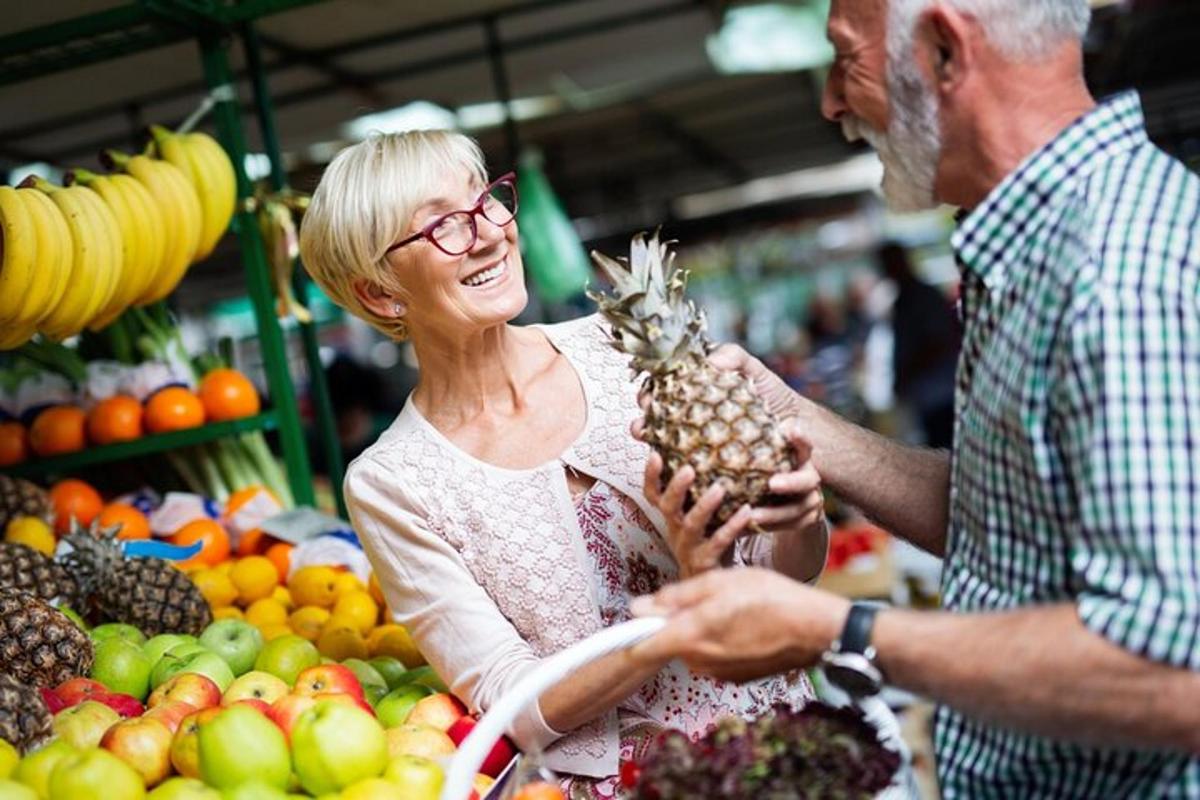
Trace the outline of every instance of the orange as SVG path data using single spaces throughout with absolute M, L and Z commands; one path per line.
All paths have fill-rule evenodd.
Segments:
M 142 512 L 133 506 L 125 503 L 114 502 L 104 506 L 97 518 L 101 527 L 121 526 L 116 537 L 122 540 L 148 539 L 152 536 L 148 520 Z
M 330 618 L 330 612 L 326 609 L 315 606 L 304 606 L 291 613 L 289 617 L 289 625 L 296 634 L 312 642 L 316 642 Z
M 25 461 L 29 454 L 29 444 L 26 429 L 20 422 L 12 421 L 0 423 L 0 467 L 14 465 Z
M 185 569 L 194 564 L 214 566 L 227 559 L 230 552 L 229 535 L 222 526 L 213 519 L 201 518 L 188 523 L 177 530 L 169 539 L 170 543 L 182 546 L 189 546 L 197 542 L 202 544 L 201 550 L 193 557 L 175 564 Z
M 79 407 L 68 405 L 60 405 L 47 408 L 37 415 L 29 431 L 29 444 L 32 451 L 41 456 L 48 456 L 78 451 L 85 447 L 85 414 Z
M 367 639 L 368 650 L 371 656 L 390 656 L 400 659 L 408 669 L 412 669 L 425 664 L 426 660 L 419 651 L 406 628 L 398 624 L 388 623 L 377 627 L 372 631 Z
M 340 662 L 350 658 L 365 659 L 369 656 L 367 646 L 360 632 L 352 627 L 337 624 L 336 618 L 331 618 L 322 631 L 316 642 L 317 649 L 322 655 Z
M 239 604 L 248 605 L 259 599 L 271 596 L 279 581 L 279 576 L 274 564 L 264 556 L 255 555 L 239 559 L 235 564 L 229 576 L 237 589 Z
M 189 576 L 192 582 L 214 610 L 232 605 L 237 598 L 239 592 L 230 577 L 214 569 L 208 568 L 203 568 Z
M 101 496 L 93 487 L 81 480 L 75 479 L 66 479 L 57 483 L 50 489 L 49 496 L 56 514 L 55 529 L 61 536 L 69 530 L 71 517 L 77 520 L 80 525 L 87 526 L 101 513 L 103 502 Z
M 266 548 L 264 555 L 273 562 L 280 576 L 280 581 L 287 581 L 289 574 L 291 553 L 295 546 L 286 542 L 276 542 Z
M 544 781 L 539 781 L 522 786 L 513 796 L 513 800 L 566 800 L 564 793 L 558 786 Z
M 266 492 L 268 496 L 277 503 L 279 502 L 275 494 L 266 487 L 259 484 L 252 484 L 236 491 L 231 494 L 225 505 L 224 512 L 225 516 L 230 516 L 236 513 L 241 507 L 254 498 L 261 492 Z
M 355 629 L 361 634 L 365 636 L 374 628 L 378 617 L 378 606 L 366 591 L 354 590 L 344 594 L 337 599 L 332 610 L 332 619 L 343 623 Z
M 259 528 L 254 528 L 244 532 L 238 542 L 237 555 L 241 556 L 258 555 L 264 555 L 271 546 L 279 540 L 265 533 Z
M 298 570 L 287 582 L 294 601 L 299 605 L 312 605 L 328 608 L 332 607 L 336 599 L 336 583 L 338 572 L 329 566 L 307 566 Z
M 171 386 L 160 390 L 150 397 L 145 406 L 145 424 L 148 431 L 158 433 L 192 428 L 202 425 L 205 420 L 204 408 L 198 396 L 186 388 L 175 386 Z
M 258 393 L 253 384 L 240 372 L 227 368 L 218 368 L 211 371 L 205 375 L 200 384 L 199 395 L 209 419 L 215 421 L 231 420 L 255 415 L 260 411 L 261 405 Z
M 137 439 L 143 435 L 142 418 L 144 412 L 139 401 L 131 396 L 123 395 L 115 395 L 99 402 L 87 415 L 87 431 L 89 440 L 94 444 L 101 445 Z
M 245 620 L 260 628 L 269 625 L 286 625 L 288 618 L 288 612 L 282 604 L 272 598 L 268 597 L 254 601 L 245 609 Z

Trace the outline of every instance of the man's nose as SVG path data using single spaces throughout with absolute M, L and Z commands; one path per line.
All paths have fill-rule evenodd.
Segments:
M 825 83 L 821 103 L 821 111 L 824 117 L 832 122 L 838 123 L 848 110 L 844 96 L 844 86 L 840 68 L 835 65 L 830 71 Z

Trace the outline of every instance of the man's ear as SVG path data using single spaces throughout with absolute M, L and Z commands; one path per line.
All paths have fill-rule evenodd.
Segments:
M 376 283 L 363 279 L 358 279 L 352 285 L 353 290 L 363 306 L 380 317 L 391 318 L 402 316 L 406 309 L 405 305 L 397 298 L 392 296 Z
M 939 4 L 923 13 L 917 25 L 915 49 L 933 81 L 933 86 L 939 95 L 943 96 L 952 92 L 961 85 L 974 62 L 972 22 L 956 9 Z

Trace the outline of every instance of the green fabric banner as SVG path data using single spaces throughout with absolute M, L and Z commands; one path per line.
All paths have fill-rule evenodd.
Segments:
M 582 293 L 591 275 L 591 268 L 581 240 L 541 168 L 541 159 L 535 152 L 521 156 L 517 176 L 519 197 L 518 221 L 525 268 L 538 295 L 547 302 L 562 302 Z

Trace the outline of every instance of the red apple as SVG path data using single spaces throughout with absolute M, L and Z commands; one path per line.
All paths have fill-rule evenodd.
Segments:
M 268 706 L 289 693 L 289 688 L 286 682 L 272 674 L 261 671 L 251 671 L 240 676 L 228 687 L 222 696 L 221 701 L 222 705 L 228 705 L 243 699 L 255 699 L 263 701 Z
M 153 708 L 167 701 L 182 701 L 198 709 L 219 705 L 221 701 L 221 691 L 217 683 L 207 676 L 192 672 L 183 672 L 172 677 L 157 687 L 150 695 L 147 701 L 147 706 Z
M 89 699 L 91 694 L 102 693 L 108 693 L 107 687 L 97 681 L 81 677 L 77 677 L 64 682 L 55 688 L 55 693 L 66 703 L 66 707 L 70 707 Z
M 106 693 L 94 693 L 90 696 L 96 701 L 104 704 L 116 711 L 124 718 L 140 717 L 146 709 L 137 698 L 127 694 L 104 692 Z
M 455 742 L 445 733 L 426 725 L 406 724 L 386 730 L 389 758 L 395 758 L 401 755 L 413 755 L 431 759 L 436 759 L 451 755 L 456 751 Z
M 457 698 L 445 693 L 438 693 L 421 699 L 413 707 L 405 722 L 412 724 L 422 724 L 429 725 L 443 731 L 447 731 L 454 723 L 467 714 L 467 709 Z
M 505 768 L 516 754 L 516 749 L 507 738 L 502 736 L 494 745 L 477 772 L 496 778 Z M 469 716 L 464 716 L 459 719 L 448 729 L 446 733 L 456 746 L 460 746 L 477 724 L 477 720 Z
M 353 671 L 342 665 L 334 663 L 323 664 L 305 669 L 298 674 L 292 692 L 301 695 L 313 695 L 327 693 L 349 694 L 365 701 L 365 695 L 362 687 Z
M 39 691 L 43 701 L 52 715 L 60 711 L 68 707 L 66 702 L 52 689 L 40 686 Z
M 182 701 L 170 701 L 158 705 L 146 711 L 142 718 L 150 718 L 159 720 L 168 727 L 172 734 L 176 732 L 184 718 L 200 709 Z
M 152 787 L 167 777 L 171 770 L 169 753 L 173 735 L 164 723 L 156 719 L 143 717 L 123 720 L 108 729 L 101 740 L 100 746 L 116 755 L 140 773 L 147 787 Z
M 265 701 L 254 698 L 245 698 L 226 705 L 244 705 L 252 708 L 265 716 L 269 716 L 270 706 Z
M 210 707 L 192 713 L 183 719 L 172 739 L 169 753 L 171 762 L 178 773 L 189 778 L 200 778 L 198 747 L 198 730 L 200 725 L 220 713 L 221 707 Z
M 319 701 L 328 700 L 357 707 L 373 715 L 373 711 L 366 701 L 348 694 L 334 693 L 321 693 L 314 695 L 290 694 L 281 698 L 271 705 L 266 715 L 284 732 L 289 741 L 293 727 L 298 717 L 305 711 L 313 706 Z

